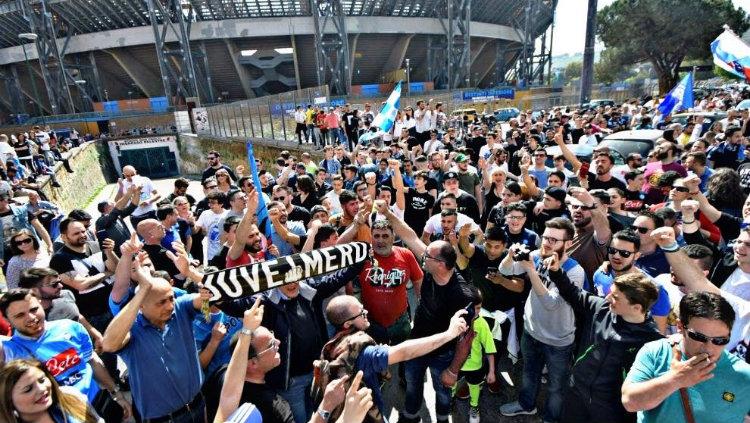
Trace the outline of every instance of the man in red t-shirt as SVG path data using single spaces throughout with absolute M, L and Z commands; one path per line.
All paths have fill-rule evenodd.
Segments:
M 278 250 L 270 246 L 265 251 L 263 248 L 262 237 L 258 227 L 254 222 L 258 203 L 258 193 L 253 187 L 248 194 L 248 201 L 246 210 L 234 233 L 234 239 L 231 243 L 226 260 L 226 268 L 251 264 L 251 263 L 268 259 L 266 252 L 278 257 Z
M 374 257 L 378 262 L 375 268 L 368 261 L 359 276 L 361 291 L 361 298 L 365 307 L 370 313 L 368 317 L 372 324 L 368 332 L 379 342 L 394 345 L 407 340 L 410 332 L 410 317 L 408 309 L 408 301 L 407 284 L 410 280 L 418 297 L 422 280 L 424 275 L 413 253 L 405 248 L 393 246 L 395 236 L 389 220 L 378 220 L 372 226 L 372 249 Z

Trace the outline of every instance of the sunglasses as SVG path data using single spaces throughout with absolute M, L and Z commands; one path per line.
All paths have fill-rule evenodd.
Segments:
M 49 288 L 55 287 L 59 285 L 62 285 L 62 283 L 61 279 L 58 278 L 57 280 L 51 281 L 47 283 L 42 283 L 42 286 L 45 287 L 51 287 Z
M 25 238 L 27 239 L 16 240 L 13 242 L 17 245 L 29 244 L 32 243 L 32 239 L 30 238 Z
M 710 341 L 713 344 L 717 346 L 723 346 L 728 344 L 731 338 L 727 337 L 710 337 L 706 335 L 689 328 L 688 327 L 687 332 L 688 336 L 693 340 L 702 343 L 706 343 Z
M 608 254 L 613 256 L 618 253 L 621 257 L 625 258 L 629 258 L 634 252 L 629 251 L 615 248 L 613 247 L 608 247 L 607 250 Z
M 268 348 L 265 349 L 252 355 L 248 358 L 252 359 L 253 358 L 257 358 L 269 351 L 274 350 L 274 351 L 278 351 L 281 341 L 275 338 L 271 341 L 271 342 Z M 272 334 L 273 336 L 273 332 L 271 332 Z
M 582 204 L 578 204 L 566 203 L 567 206 L 572 210 L 580 209 L 583 210 L 593 210 L 597 208 L 597 206 L 595 205 L 589 207 Z
M 633 225 L 634 226 L 630 226 L 630 230 L 634 232 L 637 232 L 644 235 L 648 233 L 648 232 L 652 230 L 647 228 Z
M 689 192 L 689 188 L 681 186 L 676 186 L 672 188 L 678 192 L 684 193 L 688 193 Z
M 435 257 L 431 256 L 427 253 L 425 252 L 423 256 L 423 261 L 425 261 L 429 259 L 441 262 L 445 262 L 445 260 Z
M 273 197 L 273 200 L 276 201 L 285 201 L 286 197 L 284 196 L 280 197 Z

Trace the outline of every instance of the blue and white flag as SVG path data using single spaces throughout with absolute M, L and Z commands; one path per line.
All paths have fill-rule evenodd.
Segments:
M 723 69 L 747 81 L 750 81 L 750 47 L 727 26 L 725 26 L 724 32 L 717 37 L 710 45 L 713 56 L 714 63 Z
M 692 108 L 694 106 L 693 85 L 693 73 L 689 72 L 666 96 L 660 104 L 659 103 L 658 109 L 664 117 L 676 110 Z
M 382 108 L 379 113 L 374 119 L 371 126 L 379 128 L 377 132 L 367 132 L 360 137 L 360 141 L 367 141 L 373 138 L 380 136 L 384 133 L 390 131 L 394 124 L 397 112 L 400 107 L 401 85 L 401 81 L 399 81 Z

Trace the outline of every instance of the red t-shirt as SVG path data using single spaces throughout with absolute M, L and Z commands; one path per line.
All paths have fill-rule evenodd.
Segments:
M 241 266 L 261 261 L 265 261 L 265 252 L 261 251 L 257 253 L 252 256 L 246 251 L 242 251 L 241 255 L 235 260 L 233 260 L 227 255 L 226 262 L 226 268 Z
M 384 327 L 392 326 L 395 322 L 408 309 L 407 287 L 407 281 L 414 281 L 422 279 L 424 275 L 413 253 L 408 249 L 394 246 L 391 255 L 387 257 L 375 256 L 378 262 L 378 268 L 373 270 L 369 261 L 368 261 L 359 276 L 361 288 L 361 296 L 364 307 L 369 313 L 368 318 Z

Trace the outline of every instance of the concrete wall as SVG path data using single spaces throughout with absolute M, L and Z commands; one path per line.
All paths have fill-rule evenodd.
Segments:
M 75 173 L 67 173 L 60 164 L 56 171 L 56 176 L 63 188 L 53 188 L 48 180 L 44 183 L 42 190 L 50 200 L 58 204 L 67 212 L 75 208 L 84 208 L 94 198 L 96 194 L 108 184 L 114 181 L 114 173 L 112 163 L 106 143 L 98 142 L 93 142 L 71 152 L 70 163 Z
M 222 161 L 233 169 L 242 164 L 246 170 L 245 175 L 249 173 L 245 142 L 241 140 L 226 140 L 202 136 L 191 136 L 182 134 L 179 138 L 178 145 L 180 157 L 180 174 L 187 176 L 199 176 L 207 165 L 205 158 L 208 151 L 215 150 L 222 155 Z M 275 160 L 284 149 L 299 159 L 304 151 L 308 151 L 316 162 L 322 160 L 323 156 L 322 151 L 316 151 L 305 147 L 297 148 L 297 143 L 285 143 L 273 140 L 254 139 L 254 146 L 255 156 L 263 161 L 266 169 L 274 169 Z

